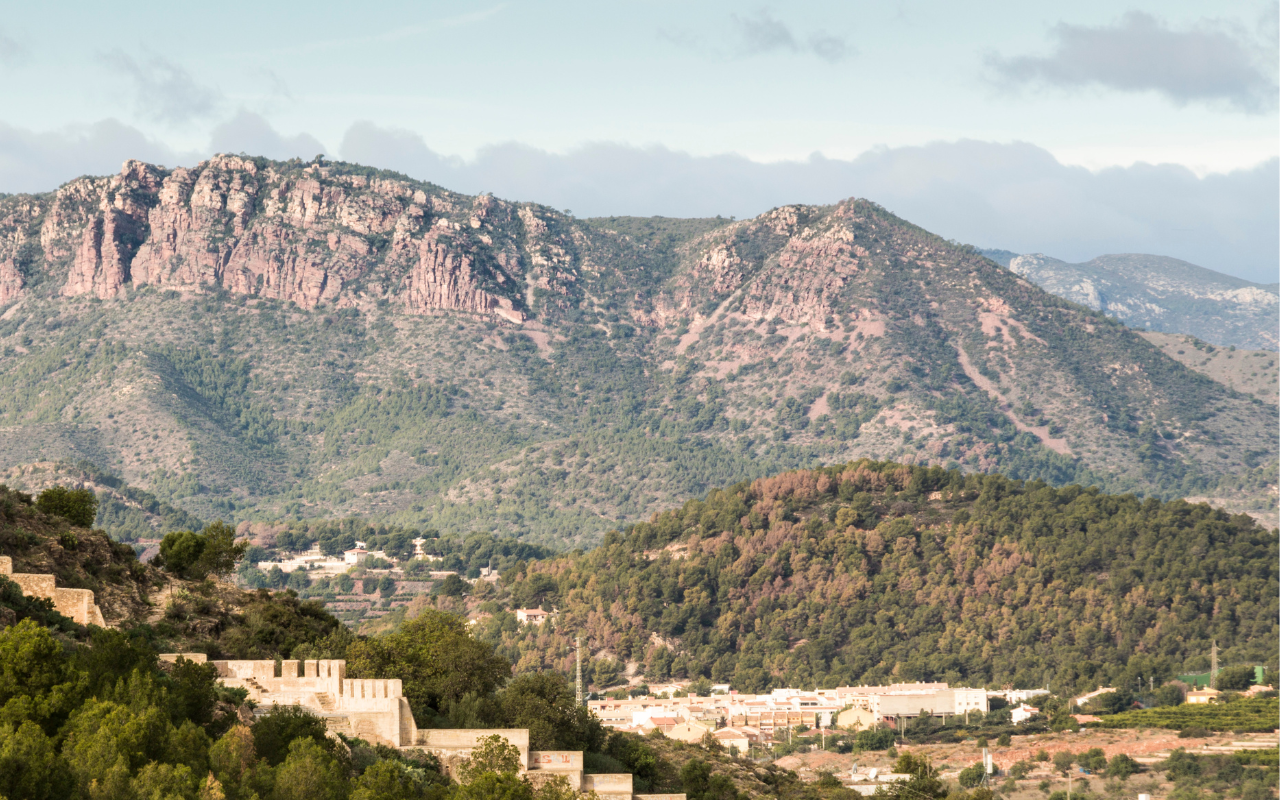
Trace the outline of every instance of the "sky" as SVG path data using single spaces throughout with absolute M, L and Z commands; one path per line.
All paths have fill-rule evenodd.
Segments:
M 934 232 L 966 243 L 1082 261 L 1104 253 L 1145 252 L 1176 257 L 1249 280 L 1275 282 L 1280 266 L 1280 142 L 1276 2 L 923 2 L 557 2 L 220 2 L 97 4 L 0 0 L 0 192 L 47 191 L 78 175 L 115 173 L 125 157 L 188 166 L 218 151 L 279 157 L 324 155 L 391 169 L 453 189 L 544 203 L 578 215 L 752 216 L 779 205 L 866 197 Z

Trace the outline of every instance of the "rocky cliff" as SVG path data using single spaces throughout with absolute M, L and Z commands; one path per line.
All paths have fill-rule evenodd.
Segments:
M 145 287 L 183 291 L 220 288 L 229 292 L 292 302 L 307 310 L 323 304 L 346 308 L 364 297 L 393 298 L 411 313 L 450 310 L 522 320 L 523 286 L 528 279 L 557 280 L 558 276 L 526 276 L 524 267 L 555 266 L 542 257 L 543 243 L 536 211 L 524 208 L 520 225 L 513 206 L 486 196 L 469 198 L 402 180 L 350 173 L 317 164 L 281 163 L 235 156 L 218 156 L 191 169 L 168 170 L 134 161 L 126 162 L 118 176 L 77 179 L 52 194 L 5 202 L 4 241 L 0 243 L 0 302 L 12 301 L 27 292 L 34 276 L 48 277 L 63 296 L 114 299 Z M 37 226 L 39 255 L 20 265 L 18 256 Z M 524 225 L 532 232 L 511 239 L 509 228 Z M 495 243 L 494 219 L 507 224 Z
M 1168 333 L 1189 334 L 1216 345 L 1273 350 L 1280 349 L 1280 293 L 1275 285 L 1263 286 L 1171 258 L 1139 254 L 1104 255 L 1082 264 L 1070 264 L 1038 253 L 1010 257 L 1008 267 L 1050 292 L 1122 320 L 1130 326 Z
M 1148 493 L 1224 497 L 1241 507 L 1275 513 L 1276 410 L 1187 369 L 1108 316 L 1054 296 L 970 248 L 955 246 L 865 201 L 782 207 L 750 220 L 577 219 L 536 204 L 470 196 L 356 165 L 221 156 L 187 170 L 128 162 L 117 177 L 79 179 L 50 194 L 0 198 L 0 469 L 49 460 L 90 461 L 163 500 L 204 517 L 359 514 L 419 525 L 513 530 L 556 542 L 592 534 L 716 486 L 792 467 L 872 456 Z

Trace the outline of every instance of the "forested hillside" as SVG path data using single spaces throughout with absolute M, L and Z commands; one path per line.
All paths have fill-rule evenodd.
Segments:
M 220 156 L 191 169 L 169 170 L 130 161 L 119 176 L 79 179 L 50 194 L 0 197 L 0 467 L 89 463 L 151 498 L 104 497 L 104 513 L 134 536 L 159 527 L 187 524 L 157 504 L 207 520 L 301 520 L 352 516 L 441 532 L 500 531 L 558 547 L 595 544 L 601 533 L 722 486 L 791 469 L 872 457 L 1171 497 L 1204 496 L 1271 518 L 1276 514 L 1277 410 L 1182 366 L 1115 320 L 1046 293 L 970 248 L 949 243 L 863 200 L 779 208 L 752 220 L 578 219 L 540 205 L 465 195 L 357 165 Z M 11 481 L 36 489 L 29 469 Z
M 501 588 L 471 600 L 473 611 L 485 612 L 476 628 L 521 669 L 568 668 L 576 635 L 594 656 L 591 671 L 602 689 L 616 680 L 629 661 L 650 680 L 705 677 L 750 692 L 776 687 L 941 680 L 956 684 L 1053 688 L 1059 694 L 1154 677 L 1156 685 L 1180 673 L 1207 669 L 1211 642 L 1217 641 L 1223 664 L 1267 664 L 1274 670 L 1280 642 L 1277 532 L 1202 505 L 1109 495 L 1093 490 L 880 462 L 859 462 L 735 484 L 606 538 L 598 549 L 535 562 L 504 574 Z M 559 610 L 553 626 L 518 627 L 509 609 L 536 604 Z
M 427 612 L 384 639 L 357 639 L 314 602 L 300 602 L 290 593 L 246 593 L 221 581 L 238 555 L 228 530 L 215 523 L 201 533 L 172 534 L 163 569 L 137 562 L 130 548 L 80 524 L 94 514 L 92 493 L 76 490 L 73 503 L 56 504 L 0 486 L 0 553 L 13 558 L 19 571 L 53 572 L 61 585 L 92 588 L 107 617 L 110 628 L 83 627 L 55 612 L 50 601 L 25 597 L 16 584 L 0 576 L 0 796 L 13 800 L 118 798 L 122 800 L 489 800 L 574 800 L 567 783 L 546 782 L 536 787 L 518 774 L 518 750 L 493 744 L 482 747 L 450 778 L 436 758 L 417 749 L 400 750 L 329 732 L 325 719 L 295 705 L 254 710 L 245 690 L 222 686 L 211 663 L 159 661 L 160 652 L 201 652 L 216 657 L 267 659 L 348 658 L 351 678 L 400 678 L 417 720 L 425 727 L 526 728 L 535 749 L 584 749 L 586 772 L 633 772 L 636 791 L 687 792 L 691 800 L 745 800 L 746 796 L 809 800 L 843 797 L 842 789 L 801 784 L 793 772 L 675 743 L 652 746 L 636 735 L 608 731 L 580 705 L 563 674 L 512 675 L 511 666 L 451 615 Z M 215 559 L 204 558 L 211 546 L 224 548 Z

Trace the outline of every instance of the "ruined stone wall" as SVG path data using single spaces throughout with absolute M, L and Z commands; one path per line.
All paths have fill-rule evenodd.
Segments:
M 537 785 L 540 777 L 545 776 L 545 778 L 564 777 L 572 788 L 579 791 L 583 780 L 583 753 L 579 751 L 529 751 L 527 767 L 531 781 Z
M 447 774 L 455 777 L 457 767 L 470 756 L 484 738 L 497 735 L 517 749 L 527 778 L 536 785 L 562 776 L 576 792 L 593 792 L 607 800 L 633 800 L 631 774 L 585 775 L 582 751 L 530 751 L 528 729 L 417 729 L 400 679 L 346 679 L 345 660 L 282 660 L 208 661 L 204 653 L 161 654 L 161 660 L 173 662 L 180 658 L 214 664 L 223 685 L 245 688 L 261 710 L 276 705 L 297 705 L 325 719 L 330 730 L 403 749 L 421 749 L 436 756 Z M 684 795 L 653 795 L 649 800 L 684 800 Z
M 587 793 L 594 792 L 602 798 L 624 798 L 630 800 L 633 790 L 631 774 L 605 774 L 583 775 L 581 791 Z
M 95 625 L 106 628 L 106 624 L 93 592 L 85 589 L 57 588 L 55 576 L 47 574 L 13 573 L 12 558 L 0 555 L 0 573 L 16 583 L 20 588 L 25 596 L 45 598 L 52 601 L 55 609 L 61 614 L 81 625 Z

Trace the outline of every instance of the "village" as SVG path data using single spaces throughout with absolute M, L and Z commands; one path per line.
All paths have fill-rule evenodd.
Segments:
M 727 748 L 746 754 L 754 747 L 792 740 L 798 734 L 821 737 L 838 729 L 846 731 L 868 730 L 883 723 L 891 730 L 899 730 L 905 722 L 926 714 L 943 720 L 954 717 L 967 718 L 972 712 L 987 713 L 995 696 L 1012 706 L 1012 721 L 1017 725 L 1040 712 L 1025 702 L 1048 690 L 989 690 L 949 686 L 945 683 L 901 683 L 884 686 L 851 686 L 832 689 L 777 689 L 768 694 L 743 694 L 731 690 L 727 684 L 713 685 L 708 696 L 690 695 L 688 682 L 650 687 L 650 694 L 622 699 L 590 699 L 587 704 L 606 727 L 643 734 L 658 730 L 670 738 L 692 743 L 702 742 L 708 736 Z

